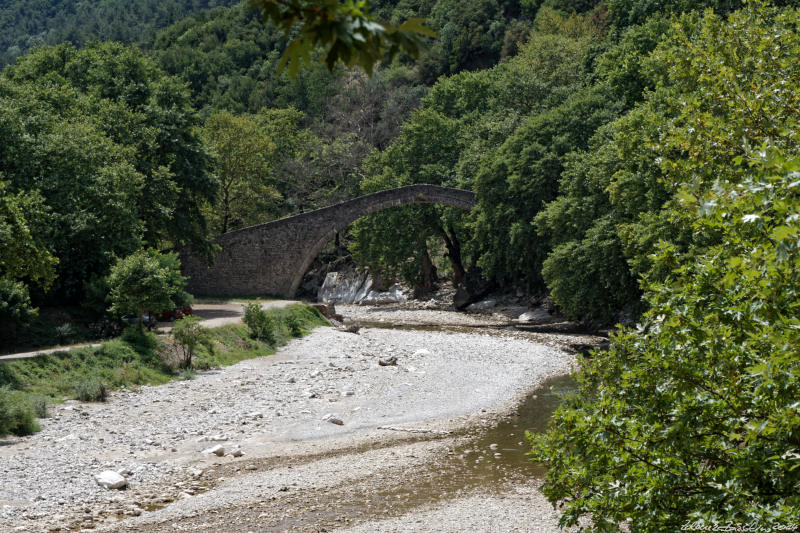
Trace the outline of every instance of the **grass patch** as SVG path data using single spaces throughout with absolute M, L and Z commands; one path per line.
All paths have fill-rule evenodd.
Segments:
M 36 413 L 35 408 L 25 393 L 18 391 L 14 391 L 7 387 L 0 387 L 0 435 L 10 434 L 21 435 L 27 435 L 39 431 L 40 428 L 36 420 Z
M 125 331 L 122 337 L 93 348 L 88 347 L 0 364 L 0 434 L 25 435 L 39 430 L 35 419 L 46 417 L 48 404 L 71 398 L 87 401 L 104 401 L 108 391 L 120 388 L 162 384 L 174 379 L 192 379 L 194 371 L 234 364 L 242 360 L 275 353 L 276 348 L 292 338 L 309 333 L 314 327 L 328 324 L 324 317 L 314 308 L 299 303 L 285 308 L 266 310 L 274 325 L 274 342 L 269 343 L 252 338 L 252 332 L 243 323 L 209 329 L 211 340 L 210 347 L 203 347 L 198 350 L 193 369 L 181 372 L 170 355 L 174 346 L 155 337 L 152 333 L 140 332 L 135 328 Z

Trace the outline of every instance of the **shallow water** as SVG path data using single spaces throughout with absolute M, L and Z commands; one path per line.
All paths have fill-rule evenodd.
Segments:
M 306 530 L 323 525 L 333 525 L 344 516 L 350 521 L 372 520 L 377 518 L 402 515 L 422 506 L 444 502 L 479 491 L 490 494 L 501 494 L 513 483 L 540 483 L 545 471 L 542 466 L 531 463 L 527 455 L 530 448 L 525 436 L 525 430 L 535 433 L 543 431 L 559 403 L 561 395 L 574 390 L 575 382 L 569 375 L 548 379 L 524 400 L 513 415 L 488 428 L 463 432 L 466 442 L 451 449 L 444 455 L 430 462 L 407 479 L 383 480 L 378 489 L 372 484 L 342 488 L 314 501 L 314 507 L 295 510 L 292 515 L 278 521 L 262 525 L 260 531 Z
M 563 394 L 575 390 L 575 380 L 569 376 L 561 376 L 547 380 L 523 401 L 515 413 L 491 427 L 475 432 L 465 443 L 450 450 L 447 456 L 431 463 L 426 469 L 407 483 L 400 483 L 375 494 L 373 500 L 383 501 L 392 507 L 394 512 L 452 498 L 476 490 L 492 493 L 502 492 L 504 484 L 526 478 L 534 482 L 541 481 L 545 472 L 544 466 L 532 464 L 527 454 L 531 448 L 525 437 L 525 430 L 535 433 L 544 431 Z

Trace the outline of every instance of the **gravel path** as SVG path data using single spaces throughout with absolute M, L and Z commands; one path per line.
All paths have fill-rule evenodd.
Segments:
M 491 496 L 497 524 L 506 523 L 509 529 L 471 527 L 482 521 L 481 496 L 467 496 L 407 515 L 408 508 L 371 510 L 365 519 L 345 504 L 425 470 L 419 467 L 453 448 L 455 439 L 437 432 L 489 422 L 493 416 L 506 412 L 528 391 L 548 377 L 567 373 L 575 361 L 573 356 L 523 338 L 483 334 L 362 328 L 359 335 L 320 327 L 311 336 L 291 342 L 275 356 L 245 361 L 233 366 L 199 374 L 195 380 L 112 393 L 106 405 L 71 402 L 55 407 L 54 417 L 42 421 L 43 431 L 33 436 L 0 440 L 0 531 L 42 531 L 95 528 L 125 531 L 316 531 L 320 523 L 344 526 L 367 520 L 365 531 L 514 531 L 532 519 L 537 525 L 523 531 L 556 531 L 551 508 L 538 493 L 524 490 L 517 497 Z M 128 491 L 109 491 L 96 485 L 93 476 L 106 469 L 126 471 Z M 392 521 L 376 523 L 369 521 L 383 513 L 412 527 L 398 530 Z M 465 315 L 442 311 L 433 318 L 457 322 Z M 416 519 L 446 524 L 438 529 L 412 526 Z M 223 457 L 202 452 L 216 444 L 226 448 Z M 397 366 L 380 366 L 378 360 L 396 356 Z M 433 433 L 391 431 L 387 428 L 433 431 Z M 241 448 L 243 457 L 231 457 L 231 450 Z

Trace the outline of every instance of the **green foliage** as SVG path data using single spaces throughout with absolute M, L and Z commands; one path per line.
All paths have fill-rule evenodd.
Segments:
M 57 343 L 60 345 L 68 344 L 76 337 L 77 331 L 74 325 L 70 323 L 63 323 L 55 328 L 55 333 L 57 337 Z
M 615 312 L 635 304 L 639 295 L 636 280 L 629 271 L 615 225 L 609 216 L 596 221 L 581 240 L 568 242 L 555 247 L 543 264 L 542 275 L 550 292 L 551 299 L 568 318 L 576 320 L 591 319 L 607 324 Z
M 52 45 L 68 42 L 78 46 L 90 41 L 114 41 L 145 44 L 151 43 L 158 28 L 174 23 L 193 12 L 217 5 L 231 5 L 241 0 L 118 0 L 111 2 L 76 2 L 60 0 L 42 2 L 37 0 L 7 0 L 0 7 L 0 69 L 32 48 L 44 44 Z
M 124 329 L 120 338 L 123 342 L 134 350 L 139 354 L 143 356 L 152 353 L 159 347 L 161 343 L 153 332 L 145 331 L 136 326 L 129 326 Z
M 36 315 L 36 311 L 31 302 L 27 286 L 23 283 L 0 278 L 0 340 L 7 341 L 14 339 L 17 335 L 18 329 L 28 325 Z
M 191 368 L 193 358 L 195 355 L 198 347 L 203 346 L 208 350 L 213 352 L 213 346 L 208 329 L 201 325 L 201 318 L 194 316 L 186 316 L 175 322 L 172 331 L 173 338 L 181 347 L 183 352 L 182 365 L 183 368 Z
M 177 379 L 183 381 L 189 381 L 195 379 L 197 374 L 195 369 L 191 368 L 185 368 L 178 373 Z
M 197 123 L 185 90 L 178 81 L 163 74 L 139 50 L 115 44 L 94 44 L 81 52 L 68 45 L 41 48 L 19 60 L 17 66 L 5 70 L 0 79 L 0 132 L 5 144 L 0 156 L 0 169 L 8 183 L 2 194 L 5 207 L 11 199 L 25 211 L 24 221 L 9 208 L 3 216 L 11 226 L 26 223 L 25 230 L 12 232 L 18 237 L 7 245 L 27 270 L 21 274 L 47 287 L 57 273 L 52 296 L 62 301 L 81 301 L 87 280 L 104 276 L 116 256 L 126 256 L 140 247 L 142 242 L 179 244 L 191 241 L 202 246 L 207 235 L 199 204 L 214 197 L 216 182 L 208 172 L 208 159 L 193 128 Z
M 251 336 L 256 339 L 263 341 L 269 345 L 274 347 L 276 340 L 276 322 L 272 315 L 265 310 L 257 303 L 249 303 L 245 308 L 245 312 L 243 318 L 243 322 L 247 325 L 251 332 Z
M 302 337 L 302 329 L 300 321 L 295 315 L 288 315 L 285 320 L 285 324 L 287 327 L 291 336 L 294 337 Z
M 276 212 L 275 204 L 281 196 L 271 182 L 270 164 L 269 155 L 276 149 L 266 133 L 256 122 L 224 112 L 219 112 L 209 117 L 204 126 L 203 137 L 216 159 L 217 176 L 220 184 L 220 192 L 218 201 L 208 207 L 208 218 L 215 233 L 221 233 L 264 222 L 274 217 Z
M 318 46 L 325 49 L 324 62 L 331 72 L 339 61 L 348 66 L 359 66 L 371 76 L 375 63 L 386 56 L 390 60 L 401 52 L 413 58 L 419 56 L 424 36 L 434 37 L 435 33 L 424 25 L 424 19 L 412 18 L 401 24 L 378 23 L 369 13 L 369 4 L 364 0 L 351 0 L 347 2 L 336 0 L 250 0 L 250 6 L 262 10 L 264 21 L 271 21 L 288 36 L 296 29 L 296 34 L 284 52 L 281 65 L 288 63 L 290 75 L 295 76 L 302 60 L 306 65 L 311 65 L 313 52 Z
M 31 434 L 37 432 L 40 428 L 36 420 L 36 413 L 25 396 L 4 386 L 0 386 L 0 436 L 11 434 L 22 436 Z
M 75 398 L 80 401 L 91 402 L 105 402 L 107 399 L 107 389 L 105 384 L 94 376 L 89 376 L 79 380 L 74 384 Z
M 247 8 L 246 1 L 235 6 L 198 13 L 164 30 L 154 44 L 153 54 L 159 64 L 166 72 L 182 78 L 188 85 L 195 105 L 206 117 L 216 110 L 226 110 L 236 113 L 248 112 L 253 113 L 264 107 L 284 108 L 292 106 L 315 115 L 323 113 L 328 99 L 333 94 L 336 74 L 330 74 L 323 65 L 315 63 L 311 68 L 302 69 L 293 80 L 278 68 L 281 52 L 284 48 L 281 32 L 269 24 L 263 26 L 256 11 Z
M 111 311 L 119 314 L 132 313 L 137 316 L 139 329 L 143 328 L 143 318 L 145 311 L 149 311 L 174 308 L 177 300 L 184 297 L 183 287 L 186 279 L 180 273 L 177 253 L 160 254 L 157 250 L 149 250 L 140 250 L 123 259 L 119 259 L 111 268 L 108 278 L 108 284 L 111 290 L 110 297 L 112 304 Z
M 17 84 L 32 85 L 25 90 L 41 94 L 39 107 L 50 107 L 49 113 L 56 115 L 53 126 L 61 129 L 63 122 L 78 122 L 83 130 L 89 126 L 90 132 L 81 132 L 83 137 L 90 136 L 89 142 L 104 144 L 116 157 L 131 165 L 126 168 L 97 169 L 99 162 L 74 146 L 65 158 L 70 167 L 81 161 L 85 167 L 74 171 L 100 172 L 101 178 L 114 184 L 113 190 L 127 190 L 129 196 L 120 202 L 119 211 L 147 223 L 141 228 L 146 243 L 159 244 L 163 241 L 201 244 L 205 238 L 204 222 L 199 212 L 201 202 L 215 198 L 217 183 L 208 171 L 209 161 L 195 130 L 199 122 L 190 102 L 188 92 L 179 80 L 165 75 L 139 49 L 114 43 L 94 43 L 79 51 L 68 45 L 40 48 L 17 61 L 17 65 L 6 70 L 3 75 Z M 63 200 L 54 198 L 48 187 L 39 187 L 52 207 L 63 205 Z M 63 170 L 50 178 L 56 187 L 66 187 Z M 53 150 L 64 152 L 64 146 L 53 146 Z M 61 142 L 75 143 L 73 139 L 65 138 Z M 124 179 L 131 180 L 127 185 L 119 182 Z M 8 175 L 14 183 L 14 175 L 9 171 Z
M 566 503 L 562 523 L 573 523 L 580 515 L 591 514 L 595 531 L 612 531 L 618 522 L 631 518 L 631 531 L 677 530 L 688 520 L 710 526 L 731 521 L 770 527 L 799 521 L 800 472 L 797 449 L 800 432 L 796 393 L 800 378 L 798 308 L 800 250 L 798 239 L 800 159 L 784 159 L 779 150 L 768 148 L 739 169 L 730 172 L 720 167 L 715 187 L 700 199 L 687 194 L 681 206 L 675 208 L 674 216 L 684 218 L 698 233 L 710 231 L 721 234 L 721 243 L 683 258 L 669 244 L 661 247 L 656 261 L 678 266 L 665 282 L 649 284 L 647 297 L 651 306 L 641 330 L 617 334 L 610 350 L 583 361 L 579 392 L 557 411 L 551 431 L 535 443 L 535 456 L 551 466 L 543 489 L 551 500 Z M 740 180 L 739 170 L 749 176 Z
M 800 219 L 797 82 L 800 47 L 798 10 L 777 10 L 756 2 L 723 20 L 711 14 L 678 18 L 668 37 L 651 57 L 660 77 L 656 88 L 639 107 L 614 126 L 619 168 L 607 186 L 619 235 L 632 269 L 645 273 L 646 302 L 650 307 L 637 331 L 619 331 L 609 352 L 581 361 L 580 390 L 557 412 L 551 432 L 536 440 L 534 455 L 551 466 L 543 489 L 550 500 L 564 503 L 563 523 L 574 523 L 581 516 L 590 514 L 595 531 L 615 531 L 626 520 L 631 531 L 676 531 L 689 522 L 709 529 L 731 522 L 776 529 L 800 521 L 800 473 L 797 449 L 800 436 L 800 418 L 797 414 L 798 358 L 798 280 Z
M 557 107 L 534 116 L 522 124 L 484 164 L 476 177 L 475 188 L 478 195 L 478 205 L 475 210 L 475 228 L 480 254 L 478 262 L 485 272 L 502 282 L 514 282 L 534 289 L 541 285 L 541 267 L 550 247 L 547 239 L 536 233 L 533 221 L 546 203 L 555 199 L 566 156 L 571 151 L 585 147 L 596 129 L 617 117 L 620 111 L 619 105 L 609 104 L 608 92 L 601 86 L 580 90 Z
M 38 192 L 21 191 L 16 194 L 12 193 L 8 182 L 0 181 L 0 279 L 10 281 L 24 278 L 37 283 L 45 288 L 51 284 L 55 276 L 55 267 L 57 260 L 50 254 L 46 244 L 45 231 L 47 220 L 47 208 Z

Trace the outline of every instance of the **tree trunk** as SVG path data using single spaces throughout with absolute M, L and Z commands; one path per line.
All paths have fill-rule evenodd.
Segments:
M 436 269 L 430 257 L 425 240 L 420 240 L 421 266 L 420 281 L 415 290 L 415 296 L 419 297 L 428 294 L 432 291 L 434 283 L 438 280 Z
M 441 228 L 442 236 L 445 242 L 448 257 L 451 263 L 453 270 L 453 282 L 456 287 L 463 285 L 465 278 L 465 270 L 463 266 L 461 255 L 461 246 L 455 231 L 452 226 L 447 229 Z

